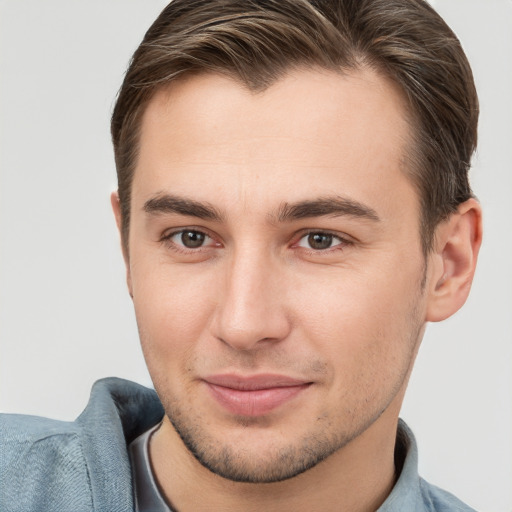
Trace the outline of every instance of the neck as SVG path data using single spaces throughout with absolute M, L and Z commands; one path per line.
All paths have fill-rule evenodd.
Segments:
M 281 482 L 266 484 L 254 484 L 234 482 L 216 475 L 201 465 L 185 447 L 167 418 L 152 439 L 150 446 L 150 456 L 157 481 L 174 510 L 181 512 L 252 511 L 285 512 L 291 510 L 298 512 L 313 510 L 355 512 L 376 511 L 390 493 L 395 481 L 394 451 L 397 423 L 397 411 L 388 410 L 364 432 L 344 447 L 311 469 L 293 478 Z M 191 482 L 195 483 L 191 493 Z

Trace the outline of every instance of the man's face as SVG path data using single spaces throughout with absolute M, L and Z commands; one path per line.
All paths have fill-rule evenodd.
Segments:
M 243 481 L 272 481 L 295 476 L 383 423 L 393 428 L 424 323 L 426 302 L 421 284 L 426 270 L 419 237 L 419 199 L 403 168 L 410 130 L 401 96 L 388 81 L 368 70 L 348 75 L 302 70 L 286 76 L 262 93 L 253 93 L 228 78 L 215 75 L 193 76 L 154 96 L 143 118 L 139 156 L 133 184 L 128 272 L 144 354 L 157 391 L 178 434 L 201 463 L 224 477 Z

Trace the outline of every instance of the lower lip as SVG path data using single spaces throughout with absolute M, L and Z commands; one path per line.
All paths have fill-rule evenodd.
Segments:
M 309 383 L 300 385 L 254 390 L 239 390 L 208 383 L 207 384 L 214 398 L 226 409 L 233 414 L 237 415 L 254 417 L 265 415 L 294 398 L 309 387 Z

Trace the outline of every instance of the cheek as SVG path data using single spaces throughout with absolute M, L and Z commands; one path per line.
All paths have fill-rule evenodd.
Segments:
M 365 337 L 392 320 L 404 299 L 399 301 L 393 300 L 394 291 L 385 280 L 377 279 L 345 269 L 333 269 L 333 271 L 323 276 L 316 276 L 312 279 L 306 278 L 296 285 L 293 296 L 295 319 L 297 324 L 315 332 L 321 337 L 341 336 L 347 342 L 357 343 L 355 338 Z
M 372 276 L 360 274 L 338 279 L 315 280 L 298 288 L 308 292 L 301 293 L 297 301 L 297 323 L 303 333 L 330 364 L 336 368 L 334 373 L 344 379 L 364 374 L 387 373 L 391 373 L 401 366 L 406 364 L 415 345 L 421 320 L 420 295 L 417 273 L 410 272 L 409 278 L 391 279 L 389 272 Z M 338 278 L 344 273 L 340 272 Z
M 362 418 L 370 418 L 384 411 L 401 390 L 409 372 L 420 336 L 422 323 L 417 311 L 417 304 L 413 301 L 405 303 L 394 300 L 387 287 L 380 288 L 375 286 L 368 288 L 351 289 L 345 286 L 346 293 L 336 299 L 326 297 L 324 301 L 312 301 L 308 312 L 310 341 L 315 344 L 314 350 L 328 365 L 331 378 L 326 391 L 326 402 L 333 420 L 345 425 Z
M 167 268 L 156 265 L 138 266 L 132 274 L 133 292 L 133 299 L 142 347 L 149 368 L 185 365 L 196 343 L 201 338 L 201 334 L 206 329 L 215 306 L 215 288 L 206 276 L 183 271 L 172 272 Z

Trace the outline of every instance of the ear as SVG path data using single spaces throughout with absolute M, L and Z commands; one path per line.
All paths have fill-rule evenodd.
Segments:
M 439 225 L 436 231 L 434 252 L 431 256 L 431 274 L 429 282 L 429 292 L 426 321 L 434 322 L 444 320 L 460 309 L 468 297 L 474 274 L 479 250 L 482 238 L 482 216 L 480 204 L 474 199 L 470 199 L 459 206 L 457 213 L 451 215 L 449 219 Z
M 121 241 L 121 245 L 123 257 L 125 262 L 126 272 L 126 276 L 127 284 L 130 296 L 133 298 L 132 286 L 130 268 L 127 241 L 125 242 L 123 239 L 122 224 L 122 216 L 119 195 L 117 191 L 111 192 L 111 202 L 112 208 L 115 218 Z

